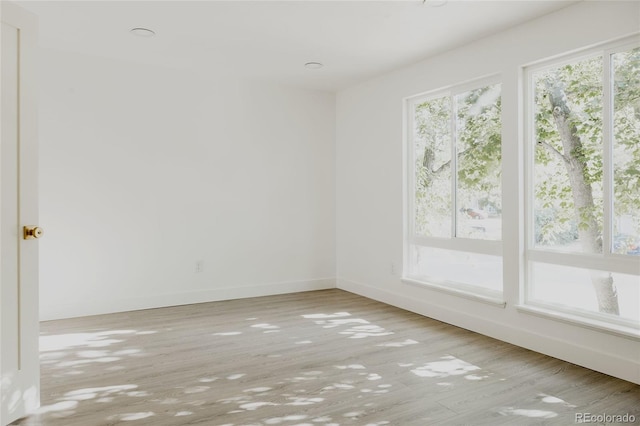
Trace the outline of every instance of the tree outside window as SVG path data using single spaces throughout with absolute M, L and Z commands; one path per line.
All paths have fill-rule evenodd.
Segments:
M 501 262 L 499 243 L 501 236 L 501 84 L 477 84 L 471 90 L 465 89 L 442 92 L 430 97 L 410 101 L 413 180 L 412 252 L 410 267 L 410 274 L 454 285 L 463 285 L 473 291 L 475 286 L 496 293 L 502 292 Z M 470 249 L 463 243 L 464 239 L 487 241 L 486 249 L 481 242 Z M 446 247 L 439 246 L 444 238 L 452 243 Z
M 626 265 L 632 264 L 640 253 L 640 47 L 541 68 L 530 73 L 533 109 L 533 160 L 532 179 L 529 184 L 532 195 L 532 234 L 529 246 L 534 250 L 585 255 L 583 265 L 547 266 L 536 264 L 532 266 L 533 276 L 529 283 L 531 296 L 545 301 L 615 316 L 621 316 L 621 293 L 638 300 L 639 276 L 632 274 L 618 273 L 615 266 L 626 259 Z M 589 255 L 605 258 L 604 269 L 588 267 Z M 637 319 L 638 303 L 633 303 L 623 315 Z M 554 283 L 555 290 L 551 290 L 548 283 Z

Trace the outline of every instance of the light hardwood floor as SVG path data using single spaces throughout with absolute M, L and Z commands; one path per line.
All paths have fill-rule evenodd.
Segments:
M 312 292 L 191 305 L 47 322 L 41 324 L 42 406 L 40 413 L 15 423 L 21 425 L 89 426 L 122 424 L 145 425 L 530 425 L 539 424 L 574 425 L 576 413 L 609 414 L 631 414 L 640 425 L 640 386 L 339 290 Z

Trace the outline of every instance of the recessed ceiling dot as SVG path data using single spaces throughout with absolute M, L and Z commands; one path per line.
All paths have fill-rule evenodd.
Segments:
M 441 7 L 445 5 L 449 1 L 445 0 L 423 0 L 425 1 L 423 2 L 432 7 Z
M 303 66 L 308 69 L 319 69 L 323 67 L 324 66 L 322 63 L 316 62 L 308 62 Z
M 152 30 L 145 28 L 140 27 L 136 28 L 133 28 L 129 31 L 133 34 L 140 37 L 151 37 L 155 36 L 155 32 Z

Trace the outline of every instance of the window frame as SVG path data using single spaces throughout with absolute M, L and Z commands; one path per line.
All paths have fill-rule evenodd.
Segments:
M 637 36 L 633 36 L 552 58 L 522 67 L 523 84 L 524 146 L 524 214 L 522 227 L 524 231 L 524 280 L 520 294 L 519 306 L 524 312 L 530 308 L 552 317 L 556 314 L 570 317 L 575 322 L 599 323 L 604 329 L 611 325 L 640 330 L 640 323 L 609 315 L 566 306 L 533 298 L 533 275 L 534 263 L 539 263 L 625 274 L 636 275 L 640 286 L 640 257 L 613 252 L 613 217 L 615 209 L 614 205 L 613 154 L 614 139 L 613 132 L 613 77 L 612 55 L 640 47 Z M 534 178 L 535 160 L 535 95 L 533 74 L 595 57 L 602 57 L 602 127 L 603 194 L 602 253 L 597 254 L 563 251 L 535 247 L 535 182 Z
M 413 246 L 417 246 L 495 256 L 503 258 L 503 243 L 502 234 L 500 240 L 476 239 L 456 236 L 457 220 L 457 164 L 456 113 L 454 97 L 459 94 L 484 87 L 503 83 L 500 75 L 495 74 L 474 79 L 408 97 L 403 100 L 404 142 L 404 158 L 405 214 L 404 263 L 402 280 L 406 283 L 426 285 L 437 290 L 448 292 L 464 297 L 468 297 L 504 307 L 505 303 L 502 299 L 504 288 L 498 292 L 471 284 L 448 280 L 436 280 L 428 276 L 409 274 Z M 452 108 L 450 120 L 451 130 L 451 222 L 451 237 L 442 237 L 421 235 L 416 232 L 415 219 L 416 206 L 415 201 L 416 182 L 415 151 L 415 111 L 418 104 L 444 97 L 450 98 Z

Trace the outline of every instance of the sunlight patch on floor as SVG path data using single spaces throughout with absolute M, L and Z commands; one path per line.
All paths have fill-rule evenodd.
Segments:
M 238 407 L 244 410 L 251 411 L 256 410 L 259 408 L 266 406 L 275 406 L 279 405 L 271 402 L 260 401 L 258 402 L 251 402 L 242 404 Z
M 60 359 L 65 357 L 68 353 L 61 351 L 57 351 L 55 352 L 41 353 L 40 358 L 41 364 L 51 364 L 56 362 Z
M 76 355 L 83 358 L 98 358 L 108 356 L 109 352 L 105 350 L 86 350 L 84 351 L 80 351 L 76 352 Z
M 56 365 L 63 368 L 68 367 L 72 367 L 89 364 L 94 363 L 104 363 L 115 362 L 120 360 L 123 358 L 110 356 L 98 358 L 80 360 L 68 361 L 61 361 Z
M 322 320 L 316 321 L 315 320 L 316 324 L 321 325 L 325 328 L 330 329 L 328 328 L 333 328 L 345 325 L 358 324 L 370 324 L 369 322 L 363 319 L 355 318 L 350 319 L 331 319 L 326 321 Z
M 260 393 L 267 392 L 273 388 L 269 387 L 254 387 L 256 388 L 247 389 L 242 392 L 246 392 L 255 393 Z
M 472 381 L 480 381 L 488 378 L 491 376 L 487 375 L 470 374 L 463 377 L 466 379 Z
M 541 418 L 548 419 L 553 418 L 559 416 L 556 412 L 544 410 L 534 409 L 521 409 L 510 407 L 502 409 L 498 412 L 502 415 L 512 415 L 525 417 L 532 418 Z
M 342 369 L 340 370 L 349 369 L 365 369 L 367 368 L 360 364 L 352 364 L 348 365 L 344 365 L 336 366 L 337 369 Z
M 314 314 L 302 315 L 302 317 L 309 319 L 320 319 L 337 318 L 350 316 L 352 315 L 347 312 L 336 312 L 338 313 L 330 314 Z
M 375 346 L 384 347 L 401 347 L 420 343 L 416 341 L 411 339 L 406 339 L 405 341 L 399 342 L 392 342 L 380 344 L 379 344 Z
M 301 420 L 305 420 L 309 416 L 300 414 L 301 415 L 289 415 L 281 417 L 267 418 L 269 419 L 264 420 L 264 423 L 268 425 L 279 424 L 283 423 L 284 422 L 292 422 Z
M 518 407 L 502 407 L 497 412 L 504 416 L 514 416 L 531 418 L 536 419 L 551 419 L 557 417 L 562 413 L 569 413 L 574 414 L 576 406 L 560 398 L 544 393 L 539 393 L 534 396 L 524 401 L 520 401 Z M 553 410 L 548 409 L 553 406 Z
M 445 378 L 451 376 L 468 375 L 470 372 L 480 370 L 480 367 L 468 363 L 452 356 L 441 357 L 441 361 L 436 361 L 427 363 L 420 367 L 411 370 L 412 373 L 420 377 L 437 378 Z
M 120 385 L 79 389 L 65 393 L 63 398 L 67 400 L 80 401 L 88 400 L 98 398 L 111 398 L 114 394 L 119 395 L 129 394 L 134 389 L 138 389 L 137 385 L 129 384 L 131 385 Z M 147 396 L 146 392 L 144 396 Z
M 542 402 L 550 404 L 561 404 L 569 408 L 574 408 L 577 406 L 567 402 L 562 399 L 550 395 L 544 394 L 538 394 L 538 396 Z
M 229 380 L 236 380 L 241 378 L 245 376 L 245 374 L 241 373 L 236 373 L 238 374 L 233 374 L 226 377 Z
M 284 404 L 287 405 L 291 405 L 295 406 L 304 405 L 312 405 L 324 401 L 324 398 L 315 397 L 311 398 L 303 397 L 292 397 L 287 399 L 293 402 L 291 402 Z
M 382 327 L 375 325 L 367 325 L 363 326 L 358 326 L 352 327 L 344 331 L 338 332 L 341 334 L 350 335 L 350 338 L 359 339 L 368 337 L 385 336 L 395 334 L 392 332 L 388 331 Z
M 39 342 L 41 352 L 54 351 L 58 351 L 72 348 L 77 346 L 94 348 L 97 347 L 105 347 L 113 344 L 122 342 L 122 340 L 109 338 L 107 337 L 120 335 L 133 334 L 137 332 L 134 330 L 114 330 L 110 331 L 104 331 L 92 333 L 73 333 L 54 335 L 41 335 Z
M 56 374 L 52 377 L 58 377 L 66 375 L 69 376 L 80 375 L 84 374 L 84 371 L 80 370 L 63 370 L 61 373 L 57 374 Z
M 331 385 L 323 388 L 321 389 L 324 391 L 328 391 L 337 389 L 344 390 L 349 390 L 355 388 L 355 386 L 349 384 L 343 383 L 335 383 Z
M 301 382 L 317 380 L 316 379 L 315 377 L 305 376 L 294 376 L 296 377 L 287 378 L 286 380 L 287 382 L 296 383 Z
M 395 334 L 392 332 L 388 331 L 381 327 L 373 324 L 366 320 L 361 318 L 347 318 L 352 316 L 347 312 L 339 312 L 332 314 L 323 314 L 325 313 L 301 315 L 307 319 L 313 319 L 314 323 L 328 329 L 338 327 L 351 326 L 345 330 L 339 331 L 339 334 L 349 335 L 350 338 L 357 339 L 369 337 L 383 336 Z
M 135 349 L 131 348 L 133 349 L 126 349 L 117 351 L 112 354 L 116 356 L 133 355 L 137 355 L 141 354 L 141 350 L 139 349 Z
M 269 329 L 278 329 L 281 327 L 274 325 L 273 325 L 266 323 L 261 323 L 259 324 L 255 324 L 250 326 L 254 328 Z
M 79 402 L 75 400 L 68 400 L 59 402 L 49 405 L 42 406 L 37 412 L 37 414 L 44 414 L 54 412 L 73 410 L 78 406 Z
M 108 420 L 131 421 L 135 421 L 151 417 L 155 415 L 153 412 L 148 411 L 146 412 L 124 413 L 109 417 Z

